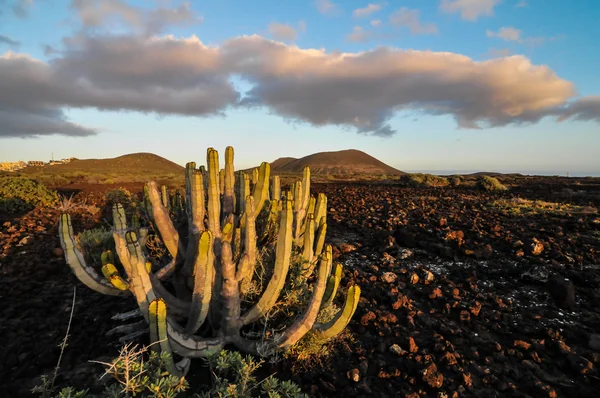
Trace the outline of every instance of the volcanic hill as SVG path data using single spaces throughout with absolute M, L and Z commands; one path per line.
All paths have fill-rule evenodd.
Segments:
M 347 175 L 353 174 L 374 175 L 400 175 L 405 173 L 388 165 L 369 155 L 361 151 L 353 149 L 329 152 L 321 152 L 309 155 L 298 159 L 289 157 L 279 158 L 270 164 L 272 172 L 281 173 L 301 173 L 306 166 L 310 167 L 311 174 L 324 174 Z
M 77 159 L 65 164 L 58 164 L 50 166 L 36 167 L 28 167 L 23 170 L 26 173 L 30 172 L 34 173 L 39 172 L 43 167 L 44 173 L 59 174 L 70 172 L 81 172 L 93 174 L 98 173 L 113 173 L 118 175 L 125 174 L 181 174 L 185 168 L 175 163 L 157 155 L 150 153 L 134 153 L 113 158 L 99 159 Z

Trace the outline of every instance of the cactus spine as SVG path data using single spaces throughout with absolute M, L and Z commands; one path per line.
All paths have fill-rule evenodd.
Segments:
M 355 311 L 361 290 L 356 286 L 351 287 L 343 309 L 329 322 L 323 324 L 315 323 L 320 310 L 333 302 L 342 276 L 342 268 L 338 264 L 332 276 L 332 247 L 325 244 L 326 222 L 326 197 L 320 193 L 316 201 L 310 195 L 310 171 L 305 168 L 302 181 L 295 184 L 295 196 L 289 191 L 282 197 L 278 178 L 274 178 L 270 188 L 270 166 L 265 162 L 252 173 L 253 185 L 250 193 L 250 178 L 242 172 L 233 173 L 233 148 L 227 147 L 225 154 L 225 166 L 220 177 L 218 152 L 210 147 L 207 151 L 207 167 L 198 169 L 193 161 L 186 165 L 186 184 L 185 199 L 165 200 L 168 193 L 164 187 L 161 192 L 155 182 L 151 181 L 144 187 L 145 209 L 152 212 L 147 218 L 154 223 L 170 256 L 170 261 L 154 261 L 157 268 L 154 273 L 144 246 L 147 230 L 137 225 L 128 224 L 123 206 L 113 205 L 113 235 L 116 253 L 125 274 L 120 274 L 114 257 L 109 251 L 102 255 L 102 276 L 84 262 L 84 257 L 75 242 L 69 214 L 61 214 L 59 226 L 60 238 L 68 264 L 83 283 L 101 293 L 113 295 L 133 294 L 144 318 L 150 324 L 150 336 L 158 350 L 184 357 L 183 361 L 168 363 L 169 372 L 184 375 L 189 366 L 188 358 L 203 357 L 219 351 L 228 343 L 245 352 L 265 356 L 291 347 L 311 330 L 322 339 L 332 338 L 347 325 Z M 292 266 L 302 266 L 305 279 L 317 267 L 316 280 L 304 311 L 288 328 L 270 338 L 255 341 L 241 335 L 241 330 L 268 316 L 277 302 Z M 270 278 L 252 306 L 243 303 L 254 279 L 260 244 L 260 250 L 271 250 L 272 264 L 268 266 Z M 178 217 L 169 207 L 181 209 L 185 205 L 187 228 L 176 228 L 171 216 Z M 177 294 L 171 294 L 166 283 L 172 283 Z M 302 265 L 291 262 L 294 258 L 302 258 Z M 257 224 L 261 233 L 261 240 L 257 236 Z

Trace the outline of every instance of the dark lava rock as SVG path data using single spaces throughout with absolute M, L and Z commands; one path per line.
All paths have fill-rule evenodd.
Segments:
M 559 307 L 566 309 L 573 309 L 575 306 L 575 287 L 573 283 L 569 280 L 560 275 L 557 275 L 550 277 L 547 283 L 548 290 L 550 294 L 557 303 Z

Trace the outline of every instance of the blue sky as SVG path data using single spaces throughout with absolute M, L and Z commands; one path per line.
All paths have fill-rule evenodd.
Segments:
M 135 152 L 152 152 L 179 163 L 204 160 L 207 146 L 223 150 L 228 144 L 236 148 L 236 167 L 247 167 L 282 156 L 302 157 L 314 152 L 358 148 L 401 170 L 469 171 L 484 170 L 546 174 L 600 175 L 600 48 L 599 1 L 493 0 L 312 1 L 252 1 L 225 0 L 217 2 L 133 1 L 0 0 L 0 78 L 0 155 L 2 161 L 75 157 L 100 159 Z M 142 65 L 151 76 L 156 76 L 157 98 L 148 99 L 143 83 L 130 83 L 138 65 L 122 57 L 122 50 L 157 55 Z M 151 39 L 171 34 L 178 52 L 161 54 Z M 219 67 L 206 67 L 205 47 L 216 49 Z M 173 104 L 173 99 L 187 88 L 193 105 Z M 336 58 L 341 52 L 366 61 L 354 70 L 352 58 Z M 101 43 L 108 57 L 105 65 L 99 57 L 104 55 L 89 43 Z M 23 55 L 33 71 L 17 65 L 16 54 Z M 394 49 L 392 59 L 377 52 L 382 46 Z M 196 44 L 182 41 L 195 35 L 203 46 L 198 53 Z M 322 50 L 314 62 L 306 49 Z M 41 89 L 40 76 L 47 76 L 49 88 Z M 259 106 L 238 106 L 246 99 Z M 117 34 L 123 41 L 108 41 Z M 260 67 L 247 66 L 258 59 Z

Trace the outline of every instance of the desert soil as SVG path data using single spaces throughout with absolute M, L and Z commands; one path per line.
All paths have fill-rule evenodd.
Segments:
M 349 337 L 335 345 L 332 356 L 308 366 L 285 360 L 264 366 L 262 372 L 298 382 L 311 396 L 440 397 L 599 397 L 600 382 L 600 215 L 592 210 L 600 208 L 600 181 L 590 180 L 541 178 L 524 180 L 507 192 L 486 194 L 471 188 L 407 188 L 390 185 L 338 184 L 313 184 L 313 191 L 328 194 L 328 241 L 334 245 L 335 261 L 344 264 L 343 293 L 352 283 L 362 286 L 362 296 L 356 313 L 348 328 Z M 58 210 L 40 208 L 19 216 L 0 215 L 0 341 L 0 397 L 31 396 L 30 389 L 39 383 L 40 375 L 53 373 L 68 322 L 74 287 L 77 298 L 68 342 L 56 384 L 95 389 L 103 367 L 90 361 L 105 361 L 115 356 L 120 346 L 116 336 L 105 336 L 110 329 L 123 324 L 110 316 L 136 308 L 134 300 L 109 297 L 93 292 L 77 280 L 60 254 L 57 233 Z M 493 201 L 515 197 L 576 204 L 578 211 L 515 213 L 490 205 Z M 76 199 L 104 206 L 103 192 L 111 186 L 78 186 Z M 79 212 L 72 217 L 75 231 L 107 224 L 101 212 L 95 215 Z M 204 378 L 201 366 L 189 376 Z

